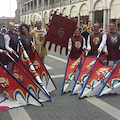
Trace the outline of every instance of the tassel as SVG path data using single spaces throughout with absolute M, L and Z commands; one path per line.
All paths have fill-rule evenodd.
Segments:
M 52 45 L 51 41 L 48 48 L 48 50 L 51 50 Z
M 57 50 L 57 45 L 56 43 L 54 51 L 56 52 Z

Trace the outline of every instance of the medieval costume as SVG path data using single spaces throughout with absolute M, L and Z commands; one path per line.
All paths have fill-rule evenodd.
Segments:
M 46 33 L 47 33 L 45 29 L 41 29 L 39 30 L 36 28 L 29 33 L 32 34 L 35 42 L 35 46 L 38 53 L 43 63 L 44 63 L 44 58 L 47 54 L 47 51 L 45 45 L 45 37 Z
M 103 35 L 103 39 L 98 49 L 98 50 L 102 50 L 105 45 L 107 46 L 107 50 L 105 51 L 108 51 L 108 54 L 107 57 L 109 63 L 110 61 L 114 63 L 113 64 L 118 60 L 120 59 L 120 52 L 119 48 L 120 44 L 120 32 L 119 34 L 116 30 L 113 32 L 108 32 L 108 33 Z
M 68 49 L 71 49 L 70 53 L 70 57 L 73 59 L 75 59 L 79 58 L 79 57 L 82 53 L 83 49 L 86 48 L 85 43 L 85 38 L 80 35 L 78 36 L 72 36 L 69 40 L 69 44 Z
M 5 51 L 5 44 L 3 34 L 0 33 L 0 61 L 3 65 L 7 65 L 7 59 L 6 55 L 2 53 L 3 51 L 4 49 Z
M 15 55 L 14 56 L 13 51 L 16 51 L 17 53 L 18 41 L 19 43 L 18 36 L 14 31 L 8 31 L 4 36 L 5 43 L 5 47 L 8 52 L 10 52 L 10 55 L 16 60 L 17 59 Z M 8 70 L 11 70 L 13 66 L 14 63 L 13 62 L 9 57 L 8 60 Z
M 95 32 L 91 33 L 88 37 L 87 45 L 87 49 L 91 49 L 90 50 L 88 54 L 89 55 L 93 56 L 97 56 L 98 53 L 97 50 L 102 40 L 103 33 L 99 32 Z M 102 52 L 102 54 L 103 54 L 103 53 Z

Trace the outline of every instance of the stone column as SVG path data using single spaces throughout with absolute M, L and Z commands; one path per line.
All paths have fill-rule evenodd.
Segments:
M 33 12 L 35 8 L 34 0 L 33 1 Z
M 89 14 L 89 19 L 91 22 L 91 26 L 93 26 L 95 18 L 95 12 L 94 11 L 90 11 Z
M 107 24 L 109 27 L 110 17 L 110 13 L 111 15 L 110 9 L 108 9 L 108 13 L 107 20 Z
M 50 4 L 50 0 L 48 0 L 48 7 Z
M 95 12 L 93 10 L 93 0 L 90 0 L 90 8 L 89 15 L 89 19 L 91 22 L 91 27 L 94 23 L 95 17 Z
M 37 0 L 37 12 L 39 8 L 39 0 Z
M 107 9 L 104 9 L 103 14 L 103 31 L 104 31 L 107 24 Z
M 42 8 L 42 23 L 43 29 L 45 26 L 45 21 L 43 11 L 45 6 L 44 5 L 44 0 L 41 0 L 42 4 L 41 2 Z
M 29 11 L 31 11 L 31 2 L 29 2 Z
M 78 13 L 78 27 L 80 27 L 80 13 Z

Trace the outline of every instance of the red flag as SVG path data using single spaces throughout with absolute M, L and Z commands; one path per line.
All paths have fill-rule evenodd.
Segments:
M 98 97 L 102 95 L 112 93 L 113 94 L 117 93 L 118 95 L 120 92 L 120 59 L 115 65 L 115 69 L 114 67 L 113 71 L 110 76 L 105 83 L 103 87 L 98 95 Z
M 17 79 L 3 66 L 2 65 L 1 63 L 0 66 L 0 72 L 1 70 L 0 79 L 0 87 L 4 94 L 6 94 L 6 95 L 14 100 L 16 100 L 26 103 L 37 105 L 42 105 L 37 98 L 28 91 L 22 83 L 22 82 Z
M 55 45 L 55 52 L 57 48 L 57 45 L 61 46 L 60 51 L 61 54 L 62 52 L 62 48 L 65 47 L 66 49 L 66 56 L 67 54 L 68 50 L 67 52 L 68 42 L 69 38 L 72 36 L 77 24 L 77 22 L 71 19 L 66 18 L 68 17 L 64 17 L 61 15 L 55 14 L 57 13 L 55 12 L 52 17 L 52 19 L 50 23 L 49 29 L 46 37 L 46 41 L 49 41 L 50 42 L 48 50 L 49 49 L 50 50 L 53 42 Z
M 49 94 L 47 90 L 43 84 L 40 78 L 33 65 L 31 61 L 24 48 L 21 42 L 22 41 L 19 41 L 20 45 L 20 49 L 21 57 L 20 58 L 25 66 L 26 66 L 35 78 L 38 83 L 39 81 L 40 86 L 41 86 L 48 96 L 49 96 Z
M 62 92 L 66 92 L 71 90 L 71 85 L 68 91 L 68 88 L 71 82 L 75 76 L 76 73 L 78 68 L 79 68 L 80 64 L 82 59 L 85 54 L 85 52 L 82 53 L 84 54 L 81 54 L 79 58 L 77 60 L 71 59 L 69 56 L 68 62 L 66 68 L 65 76 L 63 82 L 64 86 L 63 84 L 63 88 Z M 74 83 L 73 81 L 72 85 Z
M 73 89 L 71 94 L 80 93 L 82 89 L 82 87 L 88 76 L 91 70 L 91 69 L 95 62 L 96 58 L 96 57 L 91 56 L 87 56 L 85 59 L 84 63 L 82 67 L 79 72 L 78 77 L 78 79 L 76 81 L 74 87 L 73 85 Z M 104 62 L 106 62 L 106 58 L 107 59 L 105 56 L 101 56 L 103 57 L 100 57 L 100 60 Z
M 46 87 L 49 93 L 50 92 L 51 92 L 56 89 L 56 87 L 54 83 L 47 70 L 41 60 L 36 50 L 35 49 L 34 55 L 32 61 L 33 64 L 36 70 L 36 71 L 39 75 L 44 85 L 45 87 L 46 85 Z
M 81 96 L 81 97 L 88 96 L 92 96 L 97 95 L 103 86 L 104 83 L 106 79 L 106 77 L 107 79 L 114 67 L 115 66 L 107 66 L 103 64 L 98 60 L 97 60 L 95 65 L 90 74 L 86 82 L 85 83 L 84 87 L 85 86 L 84 88 L 83 86 L 83 92 Z
M 47 101 L 52 99 L 44 93 L 43 92 L 42 90 L 41 92 L 41 88 L 38 83 L 36 83 L 35 79 L 29 71 L 20 61 L 19 59 L 17 64 L 14 64 L 14 65 L 11 72 L 12 72 L 12 73 L 17 79 L 21 81 L 28 91 L 29 91 L 35 96 L 39 99 L 41 100 L 39 101 Z

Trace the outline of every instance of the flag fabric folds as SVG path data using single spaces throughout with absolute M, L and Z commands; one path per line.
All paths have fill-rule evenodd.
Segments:
M 41 87 L 40 87 L 38 83 L 36 83 L 35 79 L 31 74 L 29 71 L 19 59 L 17 63 L 15 61 L 15 63 L 11 71 L 12 74 L 19 80 L 20 80 L 27 89 L 28 90 L 42 102 L 49 101 L 50 100 L 51 101 L 50 95 L 49 97 L 45 92 L 44 94 L 44 92 Z
M 87 96 L 93 96 L 98 94 L 100 90 L 103 86 L 106 79 L 110 74 L 112 71 L 114 67 L 115 66 L 109 66 L 105 65 L 98 59 L 97 59 L 90 72 L 86 81 L 85 80 L 85 84 L 84 84 L 81 92 L 79 98 L 81 98 Z
M 112 72 L 108 78 L 107 79 L 104 85 L 101 89 L 97 96 L 97 97 L 107 94 L 120 94 L 120 61 L 119 59 L 116 63 L 114 68 Z
M 34 68 L 35 66 L 36 71 L 39 75 L 39 76 L 43 83 L 49 93 L 55 90 L 56 88 L 56 87 L 52 79 L 44 65 L 41 60 L 36 50 L 35 49 L 34 55 L 32 61 Z
M 67 92 L 71 91 L 73 86 L 75 77 L 77 73 L 78 69 L 81 69 L 78 67 L 82 66 L 80 64 L 84 55 L 85 55 L 85 52 L 83 52 L 77 60 L 73 59 L 72 60 L 69 56 L 68 59 L 68 61 L 66 66 L 65 75 L 63 80 L 63 84 L 61 92 L 61 94 L 65 92 Z
M 14 77 L 10 71 L 8 71 L 0 62 L 0 87 L 3 92 L 3 94 L 7 95 L 5 96 L 14 100 L 16 100 L 25 104 L 25 103 L 27 104 L 31 104 L 39 106 L 42 106 L 42 104 L 38 99 L 37 97 L 32 94 L 31 93 L 23 84 L 21 81 Z
M 85 59 L 85 60 L 82 67 L 79 71 L 77 78 L 75 81 L 74 86 L 73 84 L 73 88 L 71 92 L 71 96 L 73 94 L 79 94 L 81 91 L 83 87 L 83 85 L 85 82 L 91 70 L 91 69 L 95 62 L 96 58 L 95 56 L 87 56 Z M 104 62 L 106 62 L 106 58 L 107 59 L 105 56 L 101 56 L 99 59 Z
M 52 16 L 52 21 L 51 19 L 49 29 L 46 36 L 46 42 L 49 41 L 50 43 L 48 49 L 50 50 L 52 46 L 53 42 L 55 44 L 55 48 L 54 51 L 58 50 L 57 49 L 58 44 L 60 47 L 60 53 L 62 53 L 62 48 L 65 47 L 66 49 L 66 54 L 67 56 L 68 48 L 67 50 L 68 45 L 68 41 L 71 36 L 72 36 L 77 24 L 77 21 L 75 21 L 72 19 L 70 19 L 66 17 L 64 17 L 61 15 L 56 14 L 56 12 L 54 12 L 54 14 Z
M 31 61 L 24 48 L 20 40 L 19 39 L 20 47 L 20 58 L 25 66 L 26 66 L 35 78 L 35 79 L 43 89 L 44 90 L 46 94 L 50 96 L 47 90 L 43 84 L 40 78 L 33 65 Z

